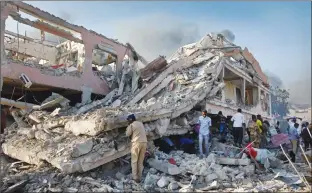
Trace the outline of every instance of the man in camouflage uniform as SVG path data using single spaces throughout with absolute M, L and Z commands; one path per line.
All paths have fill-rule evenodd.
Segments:
M 260 133 L 257 123 L 256 124 L 257 119 L 255 115 L 252 115 L 252 119 L 249 123 L 248 127 L 250 132 L 250 140 L 251 142 L 254 141 L 253 146 L 253 147 L 258 148 L 259 148 L 260 142 Z

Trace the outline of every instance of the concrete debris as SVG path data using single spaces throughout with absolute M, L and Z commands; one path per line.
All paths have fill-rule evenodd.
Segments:
M 135 113 L 138 120 L 144 122 L 149 134 L 154 139 L 163 136 L 186 133 L 190 128 L 187 118 L 179 116 L 190 111 L 194 106 L 202 101 L 207 97 L 212 97 L 225 86 L 217 80 L 225 61 L 220 50 L 208 49 L 204 51 L 195 46 L 193 54 L 188 56 L 182 55 L 175 55 L 175 59 L 168 62 L 161 56 L 141 70 L 145 77 L 152 76 L 150 82 L 144 86 L 133 95 L 118 88 L 114 89 L 101 100 L 97 100 L 85 105 L 81 104 L 79 108 L 67 106 L 69 102 L 66 98 L 54 93 L 43 102 L 39 109 L 31 112 L 26 118 L 32 120 L 33 129 L 24 130 L 32 125 L 21 125 L 16 130 L 21 130 L 15 135 L 8 135 L 2 145 L 5 154 L 31 164 L 38 164 L 42 159 L 65 172 L 70 173 L 92 169 L 129 153 L 129 144 L 121 139 L 118 151 L 109 145 L 109 141 L 104 149 L 99 147 L 101 143 L 94 144 L 90 142 L 95 140 L 102 141 L 112 137 L 112 133 L 118 133 L 118 129 L 124 129 L 127 125 L 126 116 L 130 113 Z M 57 103 L 61 109 L 48 114 L 38 110 L 46 108 L 52 108 Z M 207 36 L 207 41 L 211 41 L 211 37 Z M 150 99 L 144 100 L 147 95 Z M 95 152 L 102 151 L 101 155 Z M 23 136 L 27 137 L 26 141 Z
M 92 33 L 108 41 L 124 55 L 110 50 L 108 56 L 98 61 L 88 58 L 82 50 L 91 52 L 90 46 L 80 45 L 83 41 L 75 37 L 69 32 L 41 21 L 33 21 L 23 18 L 15 9 L 19 9 L 35 14 L 40 15 L 40 19 L 48 21 L 50 17 L 54 18 L 55 24 L 63 24 L 73 31 L 79 32 L 86 37 L 91 37 L 84 28 L 70 24 L 36 8 L 21 2 L 15 2 L 3 7 L 12 18 L 27 25 L 49 28 L 51 32 L 64 35 L 71 40 L 56 46 L 46 46 L 51 53 L 31 55 L 30 50 L 25 48 L 25 54 L 33 57 L 20 56 L 14 51 L 13 44 L 6 42 L 7 53 L 5 58 L 11 65 L 2 65 L 5 76 L 12 76 L 13 67 L 29 72 L 31 79 L 37 85 L 35 89 L 39 89 L 42 81 L 60 79 L 53 85 L 45 85 L 50 87 L 61 88 L 35 104 L 1 98 L 1 104 L 16 108 L 10 112 L 15 122 L 1 136 L 1 152 L 13 159 L 21 160 L 6 167 L 7 175 L 2 174 L 1 192 L 13 192 L 23 188 L 28 192 L 109 192 L 176 191 L 183 192 L 216 190 L 237 191 L 263 191 L 271 189 L 278 190 L 286 187 L 283 181 L 272 183 L 258 183 L 260 175 L 255 170 L 255 166 L 248 157 L 236 158 L 239 148 L 216 142 L 214 137 L 211 144 L 213 152 L 203 159 L 194 154 L 189 154 L 182 151 L 171 151 L 168 155 L 158 150 L 152 141 L 165 136 L 186 134 L 197 122 L 200 112 L 193 110 L 198 106 L 206 110 L 206 102 L 215 100 L 224 90 L 225 85 L 224 76 L 226 66 L 247 76 L 252 69 L 248 68 L 245 60 L 236 61 L 228 52 L 238 48 L 224 44 L 225 40 L 219 35 L 208 34 L 199 41 L 182 47 L 167 60 L 162 55 L 149 63 L 135 51 L 131 44 L 124 45 L 98 34 Z M 153 155 L 146 161 L 147 165 L 143 173 L 143 182 L 137 183 L 130 179 L 130 143 L 124 132 L 128 124 L 126 117 L 133 113 L 144 125 L 148 139 L 148 152 Z M 289 171 L 289 168 L 283 168 L 275 155 L 266 150 L 256 149 L 259 153 L 255 162 L 259 161 L 269 172 L 272 166 L 284 170 L 274 171 L 275 179 L 280 177 L 288 178 L 284 171 Z M 68 96 L 71 91 L 82 91 L 81 100 L 69 100 Z M 15 40 L 23 48 L 29 44 L 29 38 L 23 41 Z M 67 60 L 72 53 L 73 47 L 78 56 L 71 61 Z M 99 64 L 90 71 L 83 64 Z M 107 50 L 106 46 L 99 44 L 95 47 L 100 50 Z M 102 98 L 91 100 L 91 94 L 101 95 Z M 145 67 L 139 68 L 138 61 L 142 62 Z M 262 182 L 272 181 L 272 175 L 270 177 Z M 32 89 L 31 83 L 24 85 Z M 59 90 L 67 90 L 58 95 Z M 260 96 L 251 96 L 260 100 Z M 54 78 L 46 79 L 47 75 Z M 126 54 L 127 59 L 121 59 Z M 257 77 L 254 72 L 251 77 Z M 3 81 L 1 76 L 1 91 Z M 93 52 L 94 57 L 99 55 Z M 41 45 L 32 41 L 36 45 Z

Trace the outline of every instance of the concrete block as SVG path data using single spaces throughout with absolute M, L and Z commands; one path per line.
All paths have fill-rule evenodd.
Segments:
M 217 174 L 213 173 L 208 175 L 205 177 L 205 182 L 208 183 L 212 182 L 214 180 L 218 179 L 218 178 Z
M 245 165 L 250 165 L 251 161 L 248 159 L 242 159 L 226 158 L 217 158 L 217 161 L 215 161 L 219 164 L 224 165 L 243 165 L 247 166 Z
M 148 162 L 150 166 L 151 167 L 155 168 L 155 169 L 167 174 L 173 175 L 177 175 L 181 173 L 181 172 L 177 166 L 169 163 L 167 162 L 162 161 L 154 159 L 155 158 L 152 158 L 148 160 Z
M 72 155 L 73 158 L 75 158 L 79 157 L 88 153 L 92 150 L 93 146 L 94 146 L 93 139 L 88 139 L 88 140 L 82 143 L 76 145 L 73 150 Z
M 162 188 L 168 185 L 169 183 L 169 179 L 167 177 L 163 176 L 158 180 L 157 184 L 158 186 L 158 187 Z
M 180 126 L 188 126 L 188 122 L 186 118 L 184 117 L 180 117 L 176 119 L 176 124 Z

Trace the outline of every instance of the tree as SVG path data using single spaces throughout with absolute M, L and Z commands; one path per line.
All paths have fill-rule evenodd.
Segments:
M 272 94 L 271 95 L 271 100 L 272 112 L 273 114 L 277 114 L 281 116 L 282 117 L 286 116 L 289 112 L 289 105 L 288 100 L 290 95 L 288 91 L 286 89 L 282 89 L 278 87 L 271 87 Z

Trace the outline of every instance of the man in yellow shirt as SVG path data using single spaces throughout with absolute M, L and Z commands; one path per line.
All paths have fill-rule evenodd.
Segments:
M 261 115 L 257 115 L 257 119 L 256 123 L 259 129 L 260 135 L 262 132 L 262 119 Z
M 127 119 L 129 123 L 129 125 L 126 130 L 126 136 L 131 137 L 131 163 L 133 180 L 135 180 L 138 184 L 141 180 L 142 174 L 144 166 L 143 167 L 144 157 L 146 152 L 147 144 L 147 139 L 146 134 L 143 123 L 138 121 L 136 121 L 135 114 L 130 114 Z

